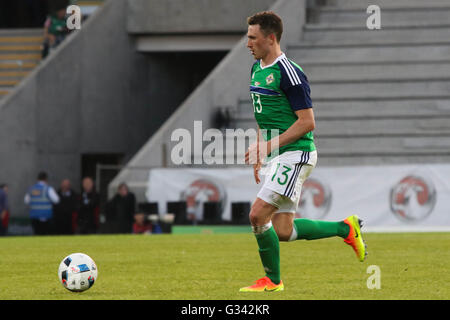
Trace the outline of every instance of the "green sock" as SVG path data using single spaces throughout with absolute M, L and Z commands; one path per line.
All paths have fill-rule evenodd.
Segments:
M 272 225 L 268 230 L 260 234 L 256 233 L 255 234 L 259 248 L 259 252 L 262 264 L 263 264 L 266 275 L 273 283 L 278 284 L 281 282 L 280 275 L 280 258 L 279 239 Z
M 318 220 L 302 219 L 294 219 L 294 228 L 296 228 L 297 234 L 297 240 L 304 239 L 308 240 L 312 240 L 330 237 L 337 236 L 342 238 L 346 238 L 349 234 L 350 228 L 346 223 L 342 221 L 336 222 L 322 221 Z

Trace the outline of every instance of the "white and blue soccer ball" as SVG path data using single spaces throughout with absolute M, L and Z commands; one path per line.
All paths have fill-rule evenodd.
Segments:
M 97 279 L 98 275 L 98 271 L 96 263 L 88 255 L 81 253 L 73 253 L 64 258 L 60 264 L 58 270 L 58 275 L 60 282 L 67 289 L 73 292 L 81 292 L 86 290 L 90 288 L 94 283 Z

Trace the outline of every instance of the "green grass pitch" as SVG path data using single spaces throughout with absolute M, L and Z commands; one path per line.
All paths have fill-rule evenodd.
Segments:
M 0 299 L 195 299 L 387 299 L 450 299 L 450 292 L 448 267 L 450 263 L 450 233 L 368 233 L 364 235 L 368 246 L 369 256 L 364 263 L 359 262 L 351 248 L 338 238 L 281 243 L 281 267 L 285 290 L 281 292 L 267 293 L 238 293 L 239 288 L 250 284 L 263 274 L 254 236 L 250 233 L 246 234 L 130 235 L 118 235 L 27 237 L 12 237 L 0 238 Z M 58 282 L 57 269 L 62 258 L 73 252 L 84 252 L 96 260 L 99 270 L 99 278 L 91 289 L 82 293 L 71 293 Z M 381 289 L 367 289 L 367 268 L 371 265 L 379 266 L 381 273 Z

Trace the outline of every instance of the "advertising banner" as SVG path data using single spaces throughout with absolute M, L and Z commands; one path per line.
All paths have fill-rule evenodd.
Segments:
M 430 165 L 357 166 L 353 167 L 317 167 L 303 185 L 301 198 L 297 212 L 297 217 L 334 221 L 341 220 L 350 215 L 357 214 L 363 219 L 367 230 L 394 231 L 421 231 L 450 230 L 450 164 L 434 164 Z M 197 215 L 197 219 L 202 219 L 203 203 L 207 201 L 217 201 L 221 203 L 223 220 L 231 220 L 231 202 L 253 202 L 263 182 L 258 185 L 254 181 L 252 168 L 238 167 L 240 168 L 210 168 L 154 169 L 150 171 L 146 196 L 149 202 L 158 202 L 160 212 L 166 212 L 166 202 L 171 201 L 186 201 L 189 213 Z

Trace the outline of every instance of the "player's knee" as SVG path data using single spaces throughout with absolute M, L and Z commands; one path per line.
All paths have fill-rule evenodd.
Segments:
M 250 222 L 252 226 L 261 226 L 266 224 L 270 222 L 270 219 L 273 213 L 273 206 L 261 200 L 262 201 L 255 201 L 252 206 L 249 216 Z
M 249 218 L 251 225 L 256 226 L 257 226 L 261 224 L 260 221 L 261 220 L 257 212 L 253 210 L 251 210 L 249 214 Z
M 252 226 L 262 226 L 270 222 L 270 219 L 267 219 L 256 212 L 250 212 L 249 217 L 250 222 Z

